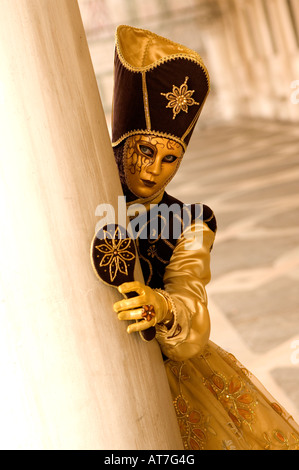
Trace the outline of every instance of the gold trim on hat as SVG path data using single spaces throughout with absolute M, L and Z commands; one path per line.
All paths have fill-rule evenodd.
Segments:
M 180 138 L 169 133 L 152 130 L 139 129 L 137 130 L 133 130 L 126 133 L 121 136 L 117 141 L 113 142 L 112 143 L 112 147 L 116 147 L 117 146 L 124 140 L 131 136 L 139 134 L 144 135 L 154 135 L 158 137 L 162 137 L 167 138 L 173 140 L 182 145 L 182 146 L 185 152 L 186 148 L 187 148 L 187 144 Z M 184 136 L 188 134 L 189 130 L 184 135 Z M 194 121 L 193 124 L 194 126 Z
M 182 138 L 183 141 L 191 131 L 195 125 L 201 113 L 203 107 L 207 98 L 207 94 L 201 105 L 194 118 L 183 135 Z
M 200 55 L 196 52 L 180 44 L 146 30 L 125 25 L 117 27 L 115 39 L 118 56 L 121 62 L 125 68 L 132 72 L 146 72 L 153 69 L 166 62 L 176 59 L 181 58 L 197 63 L 202 69 L 206 77 L 208 85 L 208 89 L 210 89 L 210 80 L 208 71 Z M 126 52 L 125 55 L 121 43 L 121 37 L 124 31 L 126 36 L 125 40 Z M 138 54 L 136 54 L 136 35 L 139 35 L 138 42 Z M 152 47 L 158 45 L 160 47 Z
M 144 72 L 142 72 L 142 82 L 143 98 L 144 108 L 145 118 L 146 122 L 147 130 L 151 131 L 151 124 L 149 108 L 149 104 L 147 88 L 146 79 L 146 73 Z

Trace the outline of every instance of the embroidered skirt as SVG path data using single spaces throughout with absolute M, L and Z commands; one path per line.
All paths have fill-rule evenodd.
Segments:
M 250 372 L 240 364 L 232 354 L 226 352 L 210 341 L 201 355 L 183 362 L 176 362 L 172 360 L 166 360 L 165 366 L 181 433 L 185 449 L 192 450 L 299 450 L 299 431 L 298 426 L 292 418 L 270 395 Z

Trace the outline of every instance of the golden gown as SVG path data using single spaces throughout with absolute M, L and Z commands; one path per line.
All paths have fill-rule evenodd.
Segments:
M 167 358 L 165 365 L 174 405 L 185 449 L 199 450 L 203 449 L 210 450 L 299 450 L 299 431 L 298 426 L 282 407 L 269 394 L 257 380 L 232 354 L 228 353 L 209 340 L 210 323 L 205 286 L 210 281 L 210 252 L 214 242 L 215 234 L 205 222 L 197 222 L 185 230 L 176 244 L 169 262 L 166 267 L 163 279 L 165 291 L 171 296 L 175 321 L 170 330 L 162 324 L 156 326 L 157 338 L 163 353 Z
M 187 449 L 299 449 L 298 427 L 292 419 L 263 389 L 254 378 L 234 357 L 209 341 L 210 323 L 205 286 L 210 281 L 210 253 L 214 240 L 216 228 L 215 219 L 211 209 L 203 206 L 201 221 L 193 215 L 194 205 L 190 205 L 191 223 L 175 238 L 173 233 L 163 239 L 163 230 L 173 230 L 172 223 L 166 223 L 163 216 L 156 218 L 160 223 L 160 228 L 155 229 L 153 237 L 145 234 L 152 215 L 139 222 L 136 244 L 145 281 L 151 288 L 165 290 L 164 297 L 169 300 L 174 318 L 173 326 L 164 324 L 156 325 L 156 337 L 166 358 L 165 365 L 184 444 Z M 152 197 L 142 198 L 137 187 L 130 188 L 129 176 L 135 175 L 137 182 L 141 176 L 141 169 L 153 174 L 151 166 L 156 158 L 157 138 L 168 138 L 168 144 L 179 143 L 185 150 L 210 89 L 209 74 L 200 56 L 194 51 L 148 31 L 121 25 L 117 30 L 116 44 L 113 105 L 112 144 L 124 192 L 130 202 L 132 222 L 136 222 L 136 204 L 140 203 L 144 206 L 161 202 L 170 208 L 174 202 L 182 208 L 182 203 L 167 195 L 156 181 L 157 191 Z M 130 149 L 126 147 L 127 138 L 140 135 L 153 139 L 151 145 L 155 152 L 149 157 L 137 146 Z M 168 175 L 168 180 L 163 183 L 165 188 L 178 167 Z M 181 218 L 181 213 L 172 217 L 172 222 Z

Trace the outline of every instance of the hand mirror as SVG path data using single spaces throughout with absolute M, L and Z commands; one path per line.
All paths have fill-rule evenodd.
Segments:
M 116 288 L 125 282 L 130 282 L 134 281 L 134 273 L 136 258 L 136 249 L 133 239 L 128 236 L 127 230 L 116 224 L 108 224 L 97 231 L 92 241 L 90 254 L 92 265 L 97 276 L 102 282 Z M 155 337 L 156 332 L 154 327 L 151 327 L 146 330 L 140 332 L 141 337 L 148 342 Z M 123 296 L 129 298 L 138 295 L 133 292 Z

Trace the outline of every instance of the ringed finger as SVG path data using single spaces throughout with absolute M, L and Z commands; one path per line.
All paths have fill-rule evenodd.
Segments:
M 125 310 L 118 313 L 118 319 L 121 320 L 138 320 L 143 318 L 142 315 L 144 311 L 143 307 L 138 309 L 132 310 Z

